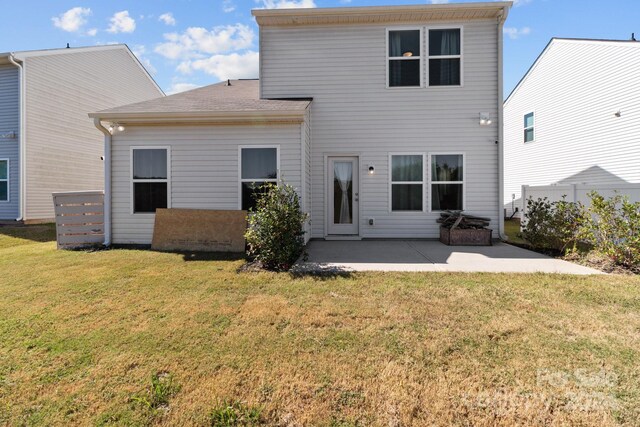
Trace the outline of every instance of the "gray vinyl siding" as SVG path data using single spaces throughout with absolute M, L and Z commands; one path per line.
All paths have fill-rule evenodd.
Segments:
M 171 154 L 171 208 L 230 210 L 239 210 L 239 145 L 277 145 L 280 149 L 280 177 L 300 191 L 302 181 L 301 144 L 301 124 L 286 125 L 255 125 L 214 126 L 200 125 L 178 126 L 128 126 L 125 132 L 114 135 L 112 144 L 112 239 L 115 244 L 150 244 L 153 236 L 154 214 L 132 214 L 131 189 L 130 151 L 132 146 L 170 146 Z
M 120 46 L 112 49 L 105 48 L 81 52 L 74 52 L 27 57 L 25 61 L 26 85 L 26 207 L 25 220 L 39 220 L 53 218 L 52 191 L 102 190 L 104 178 L 102 161 L 104 137 L 86 114 L 120 105 L 152 99 L 163 95 L 124 47 Z
M 464 86 L 445 88 L 386 88 L 386 26 L 378 25 L 283 27 L 261 27 L 261 91 L 264 98 L 313 97 L 311 109 L 311 163 L 313 238 L 325 237 L 325 154 L 353 154 L 360 155 L 360 236 L 367 238 L 433 238 L 438 236 L 437 212 L 391 213 L 389 203 L 389 154 L 393 152 L 448 153 L 464 153 L 466 161 L 466 211 L 475 214 L 490 217 L 492 228 L 498 230 L 498 148 L 495 142 L 498 138 L 497 116 L 498 66 L 497 21 L 474 21 L 448 24 L 464 26 L 464 50 L 463 54 Z M 495 124 L 487 127 L 479 127 L 479 112 L 489 112 Z M 375 175 L 367 175 L 368 165 L 375 165 Z M 426 187 L 423 196 L 429 205 L 430 190 Z M 368 226 L 368 218 L 375 218 L 375 226 Z M 448 26 L 439 21 L 434 26 Z
M 516 206 L 522 208 L 521 185 L 582 184 L 607 184 L 640 183 L 640 103 L 637 98 L 640 91 L 640 43 L 553 40 L 544 54 L 505 104 L 505 207 L 511 212 L 513 193 L 516 198 Z M 535 141 L 524 144 L 523 128 L 524 114 L 535 112 Z M 617 111 L 621 111 L 621 117 L 614 116 Z
M 19 100 L 19 72 L 17 67 L 12 65 L 8 66 L 0 66 L 0 135 L 5 135 L 15 131 L 15 138 L 4 138 L 0 137 L 0 159 L 9 159 L 9 201 L 5 202 L 0 201 L 0 220 L 13 220 L 19 218 L 19 125 L 20 121 Z

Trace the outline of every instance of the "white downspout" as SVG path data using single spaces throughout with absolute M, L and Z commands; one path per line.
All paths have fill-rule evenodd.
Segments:
M 104 246 L 111 246 L 111 167 L 111 146 L 112 136 L 108 129 L 103 126 L 99 118 L 94 118 L 94 126 L 104 134 L 104 172 L 104 219 L 105 235 Z
M 506 7 L 498 20 L 498 96 L 497 100 L 498 104 L 498 178 L 499 192 L 498 209 L 499 237 L 503 240 L 509 240 L 504 231 L 504 177 L 504 129 L 503 116 L 504 118 L 503 107 L 504 102 L 503 87 L 503 27 L 507 17 L 508 11 Z
M 25 97 L 24 70 L 22 64 L 18 63 L 15 59 L 14 53 L 9 53 L 8 60 L 19 69 L 19 141 L 19 182 L 19 216 L 15 221 L 23 221 L 25 214 L 26 184 L 25 160 L 26 152 L 25 143 L 26 139 L 25 130 Z

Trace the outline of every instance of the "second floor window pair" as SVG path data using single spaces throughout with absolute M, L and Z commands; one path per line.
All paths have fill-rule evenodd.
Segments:
M 388 87 L 422 87 L 422 55 L 426 53 L 427 58 L 428 86 L 460 86 L 462 81 L 461 74 L 461 62 L 462 58 L 461 41 L 461 29 L 428 29 L 428 40 L 426 52 L 422 50 L 422 30 L 418 29 L 406 30 L 389 30 L 388 35 L 388 71 Z

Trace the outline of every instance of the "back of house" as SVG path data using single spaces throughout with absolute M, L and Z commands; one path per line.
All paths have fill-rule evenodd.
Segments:
M 640 72 L 640 42 L 630 40 L 552 39 L 528 72 L 505 102 L 505 177 L 504 206 L 510 216 L 517 207 L 520 212 L 524 206 L 521 193 L 522 186 L 555 186 L 539 193 L 553 197 L 567 195 L 569 199 L 585 200 L 586 194 L 591 188 L 608 194 L 617 189 L 636 199 L 640 198 L 640 184 L 640 176 Z M 579 194 L 575 197 L 570 185 L 578 185 Z
M 95 127 L 87 112 L 132 102 L 147 100 L 165 95 L 126 45 L 102 46 L 16 52 L 0 54 L 0 220 L 22 220 L 26 222 L 37 222 L 50 220 L 54 217 L 51 193 L 61 191 L 102 190 L 104 186 L 104 171 L 102 158 L 104 151 L 103 136 Z
M 311 214 L 307 238 L 344 239 L 377 238 L 436 238 L 439 233 L 438 219 L 442 210 L 464 210 L 490 219 L 496 238 L 501 228 L 500 182 L 502 90 L 502 30 L 511 2 L 374 7 L 253 10 L 260 29 L 260 80 L 233 80 L 156 100 L 90 113 L 105 125 L 114 121 L 125 125 L 125 130 L 111 135 L 112 191 L 107 211 L 108 242 L 148 244 L 152 240 L 155 210 L 159 208 L 251 210 L 261 183 L 281 181 L 295 186 L 301 198 L 302 210 Z

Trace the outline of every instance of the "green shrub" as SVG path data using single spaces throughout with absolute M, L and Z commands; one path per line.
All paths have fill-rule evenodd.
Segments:
M 640 202 L 632 203 L 627 196 L 623 196 L 619 194 L 607 199 L 595 192 L 591 192 L 589 196 L 591 200 L 590 213 L 585 222 L 582 232 L 583 237 L 599 252 L 611 258 L 615 263 L 629 267 L 638 267 L 640 263 Z
M 575 248 L 581 236 L 581 229 L 585 221 L 585 210 L 581 203 L 567 202 L 564 197 L 561 201 L 551 202 L 546 198 L 534 200 L 532 197 L 527 200 L 527 209 L 524 216 L 523 227 L 520 236 L 531 244 L 532 248 L 564 252 Z
M 304 225 L 309 215 L 301 211 L 299 197 L 292 185 L 281 184 L 277 185 L 273 184 L 266 184 L 265 191 L 258 196 L 256 209 L 249 216 L 249 226 L 245 236 L 248 247 L 248 254 L 253 257 L 266 268 L 281 271 L 289 270 L 304 251 Z
M 249 427 L 265 425 L 262 419 L 262 412 L 261 408 L 254 407 L 250 407 L 238 401 L 226 401 L 211 410 L 210 416 L 210 423 L 211 427 L 237 427 L 241 426 L 245 427 Z

